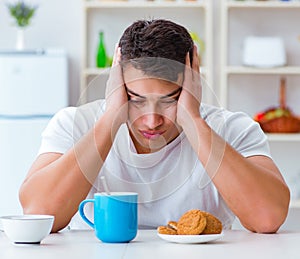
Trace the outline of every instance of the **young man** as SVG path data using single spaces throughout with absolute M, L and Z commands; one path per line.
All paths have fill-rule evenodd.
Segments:
M 201 103 L 201 84 L 197 51 L 187 30 L 183 27 L 170 21 L 162 20 L 136 21 L 125 30 L 115 51 L 113 66 L 107 85 L 106 100 L 101 100 L 78 107 L 69 107 L 58 113 L 49 124 L 44 133 L 39 154 L 20 190 L 20 200 L 25 213 L 41 213 L 55 215 L 54 232 L 64 228 L 70 223 L 71 227 L 85 227 L 83 223 L 76 213 L 80 202 L 87 197 L 92 197 L 95 192 L 103 191 L 100 179 L 104 175 L 111 191 L 133 191 L 139 193 L 139 226 L 156 228 L 171 219 L 175 220 L 189 209 L 198 209 L 210 212 L 221 220 L 225 228 L 229 228 L 236 215 L 246 228 L 254 232 L 267 233 L 276 232 L 286 218 L 289 204 L 289 190 L 276 166 L 270 156 L 266 137 L 257 123 L 242 113 L 234 113 Z M 91 210 L 86 214 L 92 218 Z

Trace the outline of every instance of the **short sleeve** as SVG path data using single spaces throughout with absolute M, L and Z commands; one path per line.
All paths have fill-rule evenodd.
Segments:
M 50 152 L 61 153 L 66 153 L 69 149 L 73 147 L 76 142 L 83 136 L 93 127 L 95 123 L 103 113 L 105 108 L 105 104 L 104 100 L 99 100 L 94 102 L 90 103 L 77 107 L 69 107 L 65 108 L 60 111 L 51 119 L 46 128 L 42 134 L 42 138 L 41 145 L 39 150 L 38 155 L 44 153 Z
M 269 145 L 267 137 L 260 127 L 258 123 L 256 122 L 246 114 L 242 112 L 231 112 L 224 109 L 206 105 L 201 106 L 201 113 L 202 115 L 213 130 L 218 134 L 229 144 L 237 151 L 245 157 L 260 155 L 271 157 Z
M 45 129 L 42 134 L 42 139 L 40 148 L 38 154 L 46 153 L 49 152 L 64 153 L 72 147 L 74 143 L 73 124 L 76 111 L 76 107 L 69 107 L 60 111 L 56 114 L 54 116 L 50 121 Z
M 257 155 L 262 155 L 266 156 L 271 157 L 267 137 L 260 127 L 258 123 L 256 122 L 246 114 L 241 112 L 231 113 L 226 120 L 225 127 L 222 129 L 222 134 L 227 142 L 236 150 L 245 157 Z

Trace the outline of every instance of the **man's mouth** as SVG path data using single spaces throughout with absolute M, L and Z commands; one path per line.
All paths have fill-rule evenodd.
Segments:
M 140 131 L 143 136 L 148 139 L 153 140 L 157 139 L 165 132 L 159 131 Z

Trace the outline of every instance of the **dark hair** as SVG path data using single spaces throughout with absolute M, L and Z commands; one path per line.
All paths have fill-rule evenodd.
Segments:
M 193 46 L 194 44 L 192 39 L 187 29 L 180 25 L 168 20 L 160 19 L 156 19 L 152 20 L 139 20 L 135 22 L 126 29 L 121 37 L 119 44 L 121 48 L 121 64 L 124 68 L 128 64 L 132 65 L 135 68 L 143 71 L 146 75 L 162 77 L 172 81 L 176 81 L 180 72 L 183 72 L 187 52 L 189 52 L 191 61 L 192 61 Z

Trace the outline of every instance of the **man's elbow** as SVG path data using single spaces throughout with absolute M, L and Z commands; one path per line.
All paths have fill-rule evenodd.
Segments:
M 267 234 L 276 233 L 280 228 L 285 221 L 287 217 L 289 209 L 290 197 L 290 193 L 288 189 L 287 190 L 284 196 L 276 205 L 276 206 L 270 208 L 262 207 L 258 208 L 260 209 L 256 209 L 255 218 L 252 223 L 253 224 L 245 224 L 244 226 L 249 230 L 253 232 L 259 233 L 263 233 Z
M 67 226 L 70 220 L 60 213 L 59 214 L 59 210 L 55 205 L 51 204 L 47 204 L 38 199 L 32 199 L 34 198 L 29 199 L 25 199 L 20 192 L 20 196 L 19 198 L 23 211 L 24 214 L 32 214 L 49 215 L 53 215 L 54 217 L 54 221 L 51 232 L 57 232 L 61 230 Z
M 270 218 L 265 217 L 265 218 L 262 223 L 263 224 L 260 224 L 256 227 L 255 232 L 265 234 L 269 234 L 276 233 L 284 222 L 285 221 L 285 217 L 268 217 Z

